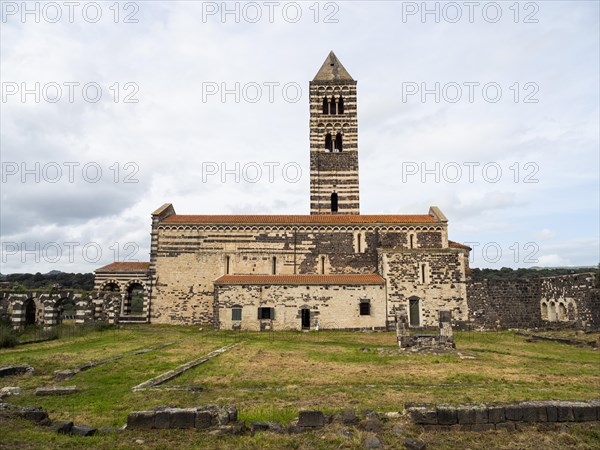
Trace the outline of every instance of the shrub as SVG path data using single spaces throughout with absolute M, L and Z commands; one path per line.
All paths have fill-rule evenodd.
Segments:
M 18 342 L 17 334 L 12 328 L 12 327 L 9 323 L 8 327 L 3 321 L 0 325 L 0 348 L 8 348 L 16 346 Z
M 93 330 L 96 331 L 100 332 L 108 330 L 113 328 L 114 326 L 106 322 L 102 321 L 98 321 L 93 323 Z

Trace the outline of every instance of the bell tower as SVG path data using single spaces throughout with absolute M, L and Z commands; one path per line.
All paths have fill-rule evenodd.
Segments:
M 356 83 L 332 51 L 331 51 L 317 74 L 310 83 L 310 191 L 311 214 L 359 214 L 358 146 L 358 134 L 356 88 Z

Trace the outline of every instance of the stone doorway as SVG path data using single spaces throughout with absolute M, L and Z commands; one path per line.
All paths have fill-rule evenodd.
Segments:
M 310 328 L 310 310 L 305 308 L 306 309 L 301 309 L 301 324 L 302 330 L 309 330 Z
M 415 327 L 420 327 L 420 304 L 419 306 L 420 299 L 417 297 L 409 297 L 409 320 L 410 326 Z
M 24 307 L 25 325 L 32 325 L 36 324 L 37 320 L 37 314 L 35 301 L 31 298 L 26 301 Z

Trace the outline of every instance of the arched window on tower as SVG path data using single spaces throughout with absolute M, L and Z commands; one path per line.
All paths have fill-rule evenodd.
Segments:
M 338 114 L 343 114 L 344 112 L 344 108 L 343 97 L 341 96 L 339 97 L 338 106 Z
M 335 142 L 335 150 L 339 152 L 343 151 L 342 150 L 342 135 L 339 131 L 336 135 Z
M 328 131 L 325 136 L 325 149 L 327 152 L 331 152 L 332 150 L 332 137 L 330 133 Z
M 332 193 L 331 196 L 331 212 L 338 212 L 338 194 L 336 193 Z
M 328 97 L 323 97 L 323 103 L 322 110 L 323 114 L 329 114 L 329 104 L 327 98 Z
M 336 113 L 336 105 L 335 96 L 333 96 L 331 97 L 330 108 L 330 114 L 335 115 Z

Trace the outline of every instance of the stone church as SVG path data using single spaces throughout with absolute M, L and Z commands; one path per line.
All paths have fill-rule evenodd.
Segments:
M 165 204 L 152 213 L 150 263 L 114 263 L 96 270 L 96 289 L 121 293 L 120 318 L 155 323 L 211 325 L 218 329 L 258 330 L 313 329 L 381 330 L 393 327 L 397 312 L 405 311 L 412 327 L 436 326 L 440 309 L 450 311 L 454 323 L 467 321 L 467 280 L 469 247 L 448 240 L 448 220 L 438 207 L 431 206 L 426 214 L 384 215 L 360 215 L 357 84 L 332 51 L 310 84 L 310 215 L 199 215 L 177 214 L 172 204 Z M 143 308 L 135 314 L 130 310 L 131 291 L 135 288 L 144 290 Z

